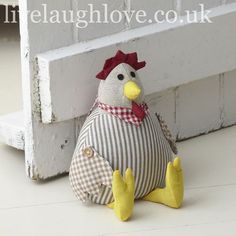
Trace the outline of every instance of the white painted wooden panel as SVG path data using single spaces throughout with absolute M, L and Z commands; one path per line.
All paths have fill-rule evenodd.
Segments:
M 146 97 L 146 100 L 150 108 L 154 112 L 161 115 L 164 119 L 168 126 L 174 137 L 176 137 L 177 133 L 176 124 L 176 89 L 170 89 L 158 93 L 152 94 Z
M 236 123 L 236 70 L 232 70 L 234 71 L 226 72 L 224 75 L 224 126 L 226 126 L 231 125 Z
M 24 137 L 24 125 L 23 112 L 16 112 L 18 113 L 13 113 L 11 114 L 0 116 L 0 140 L 8 145 L 21 150 L 24 150 L 24 144 L 25 146 Z
M 93 6 L 91 9 L 100 11 L 101 15 L 101 21 L 105 20 L 104 19 L 104 15 L 105 11 L 107 11 L 108 17 L 108 23 L 89 23 L 87 27 L 85 28 L 80 28 L 75 25 L 74 24 L 75 32 L 75 36 L 78 42 L 79 41 L 84 41 L 92 39 L 97 38 L 119 32 L 125 29 L 125 27 L 124 20 L 118 23 L 112 23 L 109 18 L 109 14 L 110 15 L 112 11 L 116 11 L 118 10 L 122 12 L 122 11 L 126 9 L 126 7 L 125 0 L 119 0 L 121 1 L 113 0 L 89 0 L 91 1 L 85 0 L 72 0 L 73 5 L 73 9 L 76 11 L 85 10 L 90 11 L 90 7 L 89 4 L 92 4 Z M 81 21 L 87 21 L 90 22 L 90 17 L 88 13 Z M 93 20 L 96 21 L 98 20 L 96 13 L 94 13 L 93 16 Z M 114 20 L 117 21 L 117 14 L 114 14 Z M 84 26 L 83 22 L 81 22 L 80 26 L 84 27 Z M 107 10 L 105 10 L 104 5 L 105 4 L 106 4 Z
M 37 76 L 38 71 L 37 66 L 36 54 L 52 49 L 54 49 L 72 44 L 74 41 L 74 35 L 73 26 L 70 24 L 42 24 L 44 23 L 35 24 L 31 21 L 30 16 L 27 11 L 38 10 L 42 11 L 42 4 L 47 4 L 48 10 L 71 10 L 71 5 L 70 1 L 58 0 L 39 0 L 35 1 L 29 0 L 20 0 L 21 34 L 22 62 L 23 93 L 24 107 L 25 135 L 25 147 L 26 169 L 27 175 L 33 179 L 43 179 L 63 173 L 68 171 L 75 144 L 75 123 L 73 119 L 69 121 L 52 125 L 43 125 L 40 121 L 40 112 Z
M 198 81 L 199 82 L 193 82 L 182 86 L 177 89 L 176 106 L 176 122 L 178 133 L 178 139 L 180 140 L 191 137 L 201 134 L 209 132 L 220 128 L 222 123 L 220 110 L 221 100 L 221 91 L 220 93 L 221 86 L 219 76 L 213 76 L 213 77 Z
M 235 107 L 236 101 L 236 69 L 222 74 L 202 79 L 174 88 L 147 96 L 147 101 L 150 106 L 155 112 L 159 113 L 163 116 L 172 132 L 175 137 L 180 140 L 217 130 L 221 128 L 236 124 L 236 111 Z
M 199 4 L 203 4 L 204 5 L 204 9 L 208 9 L 216 7 L 221 5 L 222 4 L 222 0 L 180 0 L 181 2 L 182 14 L 183 14 L 187 13 L 184 11 L 199 11 L 201 10 L 201 6 L 200 8 Z
M 131 0 L 126 2 L 128 2 L 128 7 L 131 11 L 135 10 L 136 11 L 145 11 L 147 15 L 147 19 L 152 21 L 154 24 L 154 16 L 156 11 L 161 10 L 165 12 L 167 12 L 174 9 L 174 1 L 172 0 L 148 0 L 148 1 L 144 3 L 143 1 L 137 0 Z M 134 13 L 131 21 L 129 27 L 132 28 L 140 27 L 146 25 L 151 23 L 149 22 L 141 23 L 137 21 L 137 20 Z M 163 21 L 164 17 L 165 16 L 161 16 L 160 13 L 158 19 Z M 141 20 L 143 20 L 142 17 Z
M 236 1 L 236 0 L 223 0 L 223 2 L 227 4 L 231 3 L 235 3 Z
M 158 25 L 154 24 L 83 43 L 76 44 L 71 46 L 48 52 L 38 55 L 39 75 L 39 83 L 42 117 L 42 122 L 47 123 L 71 119 L 82 115 L 87 112 L 93 101 L 97 91 L 98 82 L 95 78 L 96 73 L 102 68 L 105 59 L 114 55 L 118 47 L 125 51 L 138 51 L 140 60 L 146 59 L 147 63 L 147 67 L 140 72 L 147 95 L 169 88 L 236 68 L 236 27 L 231 23 L 236 21 L 236 4 L 231 4 L 220 8 L 216 8 L 211 14 L 211 20 L 215 23 L 211 24 L 168 24 Z

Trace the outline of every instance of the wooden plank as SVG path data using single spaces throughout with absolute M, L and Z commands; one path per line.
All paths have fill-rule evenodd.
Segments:
M 156 113 L 161 115 L 167 124 L 173 136 L 175 137 L 177 136 L 176 121 L 176 89 L 168 89 L 170 90 L 160 91 L 162 92 L 152 94 L 146 97 L 146 101 L 148 104 L 151 110 Z
M 82 23 L 85 21 L 89 22 L 90 20 L 90 16 L 88 13 L 82 20 L 84 21 L 76 24 L 79 24 L 79 28 L 77 25 L 75 28 L 76 29 L 75 36 L 77 39 L 77 41 L 84 41 L 89 40 L 111 34 L 121 32 L 119 31 L 125 30 L 126 25 L 125 27 L 124 21 L 115 24 L 111 22 L 105 23 L 88 23 L 86 27 L 86 23 Z M 83 0 L 73 0 L 73 6 L 75 11 L 84 10 L 88 11 L 89 12 L 91 8 L 95 11 L 98 10 L 101 14 L 101 20 L 103 17 L 103 12 L 107 11 L 107 15 L 109 16 L 110 15 L 112 11 L 114 11 L 118 10 L 122 12 L 125 8 L 126 7 L 125 0 L 118 1 L 116 0 L 89 0 L 91 1 Z M 98 20 L 96 14 L 96 12 L 93 16 L 94 21 Z M 107 8 L 107 10 L 104 9 L 104 4 L 106 4 Z M 92 4 L 92 8 L 91 5 L 88 4 Z
M 166 89 L 199 79 L 203 78 L 236 68 L 236 28 L 232 24 L 236 19 L 236 4 L 231 4 L 214 9 L 211 13 L 210 17 L 213 22 L 212 24 L 188 24 L 183 16 L 183 23 L 178 22 L 173 24 L 154 24 L 90 41 L 51 51 L 38 55 L 39 80 L 39 84 L 42 118 L 43 123 L 48 123 L 62 121 L 78 117 L 86 113 L 93 102 L 95 96 L 97 91 L 98 82 L 95 78 L 96 73 L 102 68 L 105 59 L 113 55 L 118 48 L 127 52 L 132 51 L 138 51 L 140 60 L 146 59 L 147 63 L 147 67 L 140 72 L 147 95 Z
M 138 10 L 145 11 L 147 14 L 147 19 L 151 20 L 149 21 L 145 22 L 146 23 L 141 23 L 137 21 L 136 17 L 132 17 L 132 18 L 131 22 L 127 25 L 131 28 L 134 28 L 139 27 L 150 24 L 150 21 L 151 21 L 154 23 L 154 16 L 156 11 L 161 10 L 165 12 L 167 12 L 174 9 L 174 1 L 161 0 L 155 1 L 157 0 L 148 0 L 148 4 L 143 4 L 143 1 L 137 0 L 130 0 L 130 5 L 129 3 L 130 10 L 140 11 Z M 160 15 L 159 15 L 158 19 L 160 20 L 164 20 L 165 17 Z
M 58 24 L 43 23 L 35 24 L 31 21 L 28 11 L 37 10 L 43 11 L 42 4 L 47 4 L 48 11 L 52 10 L 56 10 L 60 11 L 65 10 L 71 10 L 71 2 L 62 0 L 39 0 L 35 1 L 29 0 L 20 0 L 20 6 L 21 18 L 20 22 L 21 32 L 22 69 L 24 110 L 25 128 L 25 152 L 26 172 L 29 177 L 33 179 L 45 179 L 68 171 L 75 146 L 75 121 L 73 120 L 52 125 L 45 125 L 40 122 L 40 115 L 37 76 L 38 71 L 37 67 L 36 54 L 52 49 L 54 49 L 74 43 L 73 35 L 74 37 L 73 25 L 64 23 Z
M 226 126 L 236 124 L 236 110 L 235 106 L 236 102 L 236 70 L 234 70 L 229 72 L 228 72 L 223 75 L 224 81 L 224 90 L 223 94 L 224 98 L 223 110 L 224 116 L 224 121 L 223 125 Z
M 207 79 L 197 81 L 181 86 L 177 89 L 176 106 L 176 114 L 177 136 L 178 140 L 182 140 L 191 137 L 206 133 L 220 128 L 222 124 L 221 115 L 220 105 L 221 97 L 221 91 L 223 88 L 221 87 L 219 75 L 206 78 Z
M 236 124 L 236 112 L 235 108 L 236 98 L 236 70 L 234 70 L 221 74 L 202 79 L 161 92 L 149 95 L 146 99 L 151 109 L 155 112 L 161 114 L 166 121 L 173 135 L 178 141 L 204 134 L 226 127 Z
M 200 4 L 202 4 L 204 5 L 204 9 L 208 9 L 219 6 L 224 2 L 221 0 L 209 0 L 205 1 L 199 0 L 181 0 L 181 6 L 182 14 L 186 14 L 186 11 L 200 11 L 201 9 Z
M 23 112 L 16 112 L 18 113 L 7 114 L 9 115 L 0 116 L 0 140 L 8 145 L 21 150 L 24 150 L 25 143 L 24 140 L 24 125 Z

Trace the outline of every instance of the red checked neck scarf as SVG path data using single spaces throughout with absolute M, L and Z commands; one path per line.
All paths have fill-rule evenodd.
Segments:
M 107 112 L 120 119 L 126 121 L 124 122 L 135 124 L 133 125 L 139 126 L 142 122 L 145 117 L 148 113 L 148 107 L 146 103 L 138 104 L 134 102 L 132 102 L 132 108 L 122 107 L 118 107 L 112 106 L 98 102 L 97 104 L 99 108 L 106 111 Z

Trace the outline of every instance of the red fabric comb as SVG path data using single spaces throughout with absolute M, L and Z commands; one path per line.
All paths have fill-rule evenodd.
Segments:
M 111 58 L 107 59 L 104 65 L 103 70 L 96 75 L 96 78 L 103 80 L 105 80 L 111 71 L 118 65 L 122 63 L 124 63 L 128 64 L 136 70 L 138 70 L 144 67 L 145 67 L 146 63 L 145 61 L 139 62 L 138 61 L 137 52 L 126 54 L 119 50 L 118 50 L 115 56 Z

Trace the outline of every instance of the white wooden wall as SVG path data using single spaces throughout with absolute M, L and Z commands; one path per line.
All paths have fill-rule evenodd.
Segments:
M 43 179 L 63 173 L 68 171 L 78 132 L 84 118 L 78 118 L 89 109 L 95 96 L 98 82 L 94 77 L 96 72 L 100 70 L 106 58 L 113 55 L 118 48 L 128 51 L 138 51 L 142 59 L 147 60 L 148 64 L 147 68 L 141 72 L 145 89 L 149 95 L 151 106 L 165 117 L 179 139 L 183 139 L 236 123 L 235 113 L 232 106 L 235 96 L 233 92 L 236 87 L 235 80 L 235 72 L 227 72 L 236 68 L 236 29 L 234 25 L 236 18 L 236 5 L 232 1 L 210 0 L 201 1 L 179 0 L 149 0 L 144 3 L 139 0 L 105 1 L 93 0 L 94 8 L 99 8 L 100 4 L 106 2 L 114 9 L 136 9 L 145 8 L 150 14 L 156 9 L 176 9 L 182 16 L 184 8 L 195 9 L 198 2 L 203 2 L 210 8 L 218 6 L 211 14 L 214 24 L 177 24 L 149 25 L 140 27 L 135 21 L 130 24 L 123 22 L 115 27 L 111 25 L 89 26 L 86 30 L 78 29 L 72 24 L 33 24 L 28 17 L 27 11 L 37 9 L 41 11 L 43 3 L 47 4 L 49 9 L 66 10 L 83 9 L 88 4 L 88 0 L 39 0 L 35 1 L 27 0 L 20 0 L 21 18 L 22 72 L 24 101 L 25 143 L 26 171 L 29 177 L 33 179 Z
M 210 132 L 218 129 L 236 124 L 236 111 L 235 107 L 236 101 L 236 70 L 228 72 L 206 78 L 173 88 L 152 95 L 147 98 L 149 104 L 151 105 L 152 109 L 158 111 L 164 118 L 167 122 L 173 133 L 178 140 L 181 140 Z

